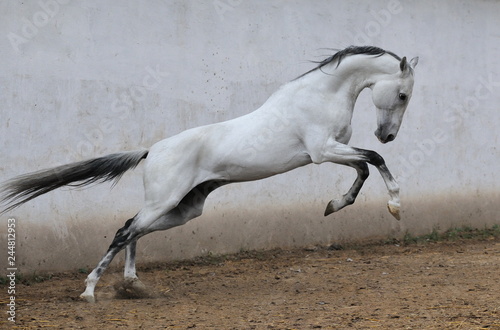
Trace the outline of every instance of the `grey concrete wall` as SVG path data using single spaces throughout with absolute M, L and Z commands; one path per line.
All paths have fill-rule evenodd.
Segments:
M 183 1 L 110 1 L 42 0 L 21 2 L 7 1 L 0 2 L 0 132 L 1 146 L 0 180 L 40 169 L 115 152 L 149 147 L 152 143 L 192 127 L 233 118 L 254 110 L 279 86 L 313 67 L 309 60 L 320 60 L 337 49 L 352 45 L 373 44 L 407 57 L 420 56 L 414 94 L 397 140 L 382 146 L 373 134 L 377 123 L 369 92 L 361 94 L 353 119 L 354 133 L 350 145 L 379 151 L 401 184 L 402 220 L 397 223 L 386 210 L 387 193 L 383 182 L 375 169 L 354 205 L 326 218 L 322 217 L 327 201 L 346 192 L 356 175 L 353 170 L 333 165 L 309 166 L 270 179 L 223 187 L 208 198 L 204 215 L 182 227 L 165 232 L 154 233 L 139 241 L 139 262 L 185 258 L 210 252 L 223 253 L 245 249 L 299 246 L 403 235 L 407 230 L 415 234 L 464 225 L 479 227 L 500 223 L 498 160 L 500 81 L 500 1 L 381 1 L 276 0 L 266 1 L 218 0 Z M 142 171 L 140 166 L 133 172 L 127 173 L 117 186 L 102 185 L 83 190 L 62 189 L 41 197 L 0 217 L 0 251 L 6 251 L 7 218 L 15 218 L 18 265 L 21 271 L 62 270 L 94 266 L 110 244 L 116 230 L 140 209 L 143 200 Z M 6 252 L 1 252 L 0 267 L 7 261 Z

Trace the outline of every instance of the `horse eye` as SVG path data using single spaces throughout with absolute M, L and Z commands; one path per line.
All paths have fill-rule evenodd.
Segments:
M 399 99 L 403 101 L 405 101 L 407 99 L 407 95 L 403 93 L 399 93 Z

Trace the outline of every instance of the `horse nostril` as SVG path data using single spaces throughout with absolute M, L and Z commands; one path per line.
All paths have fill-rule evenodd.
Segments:
M 393 134 L 389 134 L 387 137 L 387 142 L 393 141 L 395 138 L 395 136 Z

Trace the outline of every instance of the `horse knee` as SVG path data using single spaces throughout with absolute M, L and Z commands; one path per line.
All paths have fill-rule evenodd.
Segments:
M 369 163 L 377 167 L 381 166 L 385 164 L 385 160 L 384 159 L 381 155 L 374 151 L 368 150 L 365 151 L 365 156 L 367 156 L 368 160 Z

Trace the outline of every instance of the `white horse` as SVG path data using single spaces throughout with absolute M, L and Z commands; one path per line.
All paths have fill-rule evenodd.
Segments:
M 178 226 L 201 215 L 205 200 L 209 193 L 221 186 L 230 183 L 262 179 L 312 163 L 332 162 L 353 167 L 357 172 L 357 179 L 345 195 L 328 203 L 325 216 L 353 203 L 369 173 L 367 163 L 375 166 L 379 171 L 388 189 L 390 197 L 388 207 L 391 214 L 399 220 L 399 188 L 380 155 L 373 151 L 348 146 L 352 131 L 351 120 L 356 99 L 362 90 L 368 87 L 372 89 L 372 98 L 377 111 L 377 129 L 374 133 L 380 142 L 386 143 L 395 139 L 411 96 L 414 82 L 414 70 L 419 58 L 410 61 L 377 47 L 349 47 L 320 62 L 316 68 L 285 84 L 277 91 L 257 110 L 241 117 L 223 122 L 191 129 L 156 143 L 149 150 L 119 153 L 21 176 L 7 181 L 1 190 L 6 212 L 40 195 L 65 185 L 78 186 L 118 179 L 126 171 L 135 167 L 144 158 L 145 206 L 117 232 L 106 254 L 86 279 L 86 288 L 80 297 L 94 303 L 94 288 L 108 265 L 119 251 L 126 247 L 125 280 L 138 282 L 135 266 L 136 243 L 139 238 L 149 233 Z

